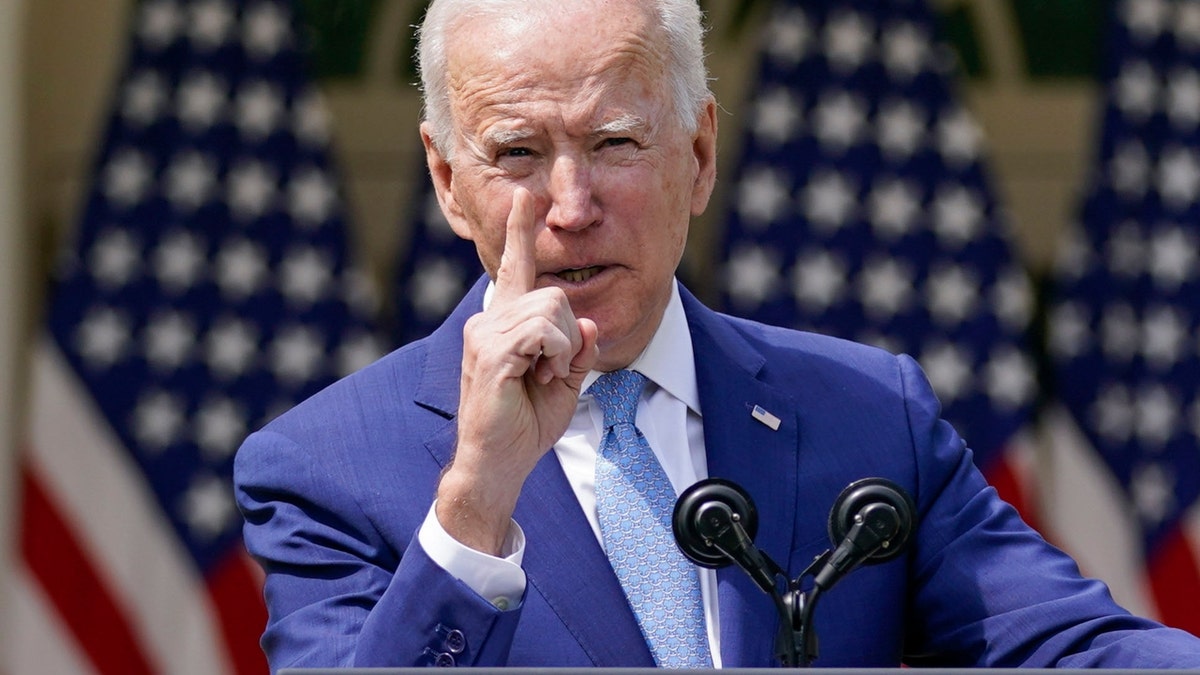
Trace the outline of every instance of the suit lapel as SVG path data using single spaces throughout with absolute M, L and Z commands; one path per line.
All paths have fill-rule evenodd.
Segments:
M 540 462 L 527 481 L 517 505 L 516 519 L 526 531 L 527 553 L 523 564 L 530 584 L 536 589 L 597 666 L 655 666 L 653 658 L 607 557 L 596 538 L 563 472 L 555 454 L 550 451 Z
M 452 420 L 458 411 L 463 347 L 463 331 L 466 321 L 473 315 L 481 311 L 488 278 L 484 275 L 470 290 L 446 320 L 423 342 L 426 352 L 419 380 L 414 395 L 414 403 L 434 412 L 448 420 Z M 436 441 L 431 438 L 430 449 L 443 467 L 449 461 L 455 438 L 452 432 L 447 443 L 445 438 Z M 397 379 L 411 377 L 409 373 L 395 373 Z M 449 431 L 454 432 L 455 426 L 451 423 Z
M 681 289 L 693 342 L 707 456 L 709 476 L 728 479 L 742 486 L 751 496 L 759 516 L 755 545 L 786 569 L 790 554 L 795 517 L 799 433 L 796 406 L 790 395 L 758 380 L 758 375 L 766 365 L 764 357 L 737 332 L 729 322 Z M 778 628 L 778 616 L 771 600 L 739 569 L 733 566 L 718 570 L 722 660 L 725 667 L 774 664 L 774 637 Z M 751 415 L 756 405 L 781 420 L 776 430 Z

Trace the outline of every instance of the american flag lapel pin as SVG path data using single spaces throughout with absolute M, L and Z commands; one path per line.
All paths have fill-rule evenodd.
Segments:
M 752 417 L 765 425 L 774 431 L 778 430 L 782 420 L 758 405 L 755 405 L 751 412 Z

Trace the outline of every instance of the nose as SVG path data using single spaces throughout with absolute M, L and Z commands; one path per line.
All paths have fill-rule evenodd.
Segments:
M 599 220 L 600 211 L 594 195 L 591 177 L 591 169 L 587 162 L 566 156 L 558 156 L 550 168 L 549 185 L 550 208 L 546 217 L 547 227 L 569 230 L 578 230 L 586 228 Z

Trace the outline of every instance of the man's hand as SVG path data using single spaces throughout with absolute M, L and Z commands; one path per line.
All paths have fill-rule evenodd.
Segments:
M 470 319 L 465 327 L 457 444 L 454 460 L 443 476 L 438 492 L 437 518 L 445 530 L 464 545 L 495 555 L 504 541 L 515 504 L 525 480 L 543 454 L 561 437 L 574 413 L 583 379 L 598 359 L 597 326 L 589 319 L 576 319 L 561 288 L 536 289 L 535 216 L 533 197 L 524 188 L 517 188 L 507 221 L 505 245 L 488 309 Z

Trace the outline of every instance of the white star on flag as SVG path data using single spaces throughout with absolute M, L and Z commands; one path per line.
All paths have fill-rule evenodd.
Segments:
M 790 205 L 789 187 L 779 173 L 770 169 L 763 168 L 748 176 L 739 186 L 738 205 L 748 223 L 765 226 L 784 216 Z
M 110 229 L 100 235 L 89 257 L 88 264 L 97 282 L 112 291 L 128 283 L 140 265 L 140 246 L 131 233 L 122 229 Z
M 208 71 L 195 71 L 187 76 L 186 80 L 181 84 L 177 95 L 179 120 L 193 133 L 200 133 L 211 127 L 221 116 L 227 104 L 227 86 L 224 80 Z
M 262 246 L 249 239 L 229 239 L 221 248 L 215 260 L 215 278 L 223 296 L 232 301 L 240 301 L 259 291 L 268 280 L 267 252 Z
M 284 112 L 283 93 L 277 85 L 273 85 L 267 81 L 262 80 L 244 84 L 238 93 L 234 105 L 235 109 L 234 118 L 240 133 L 251 143 L 260 142 L 277 128 Z

